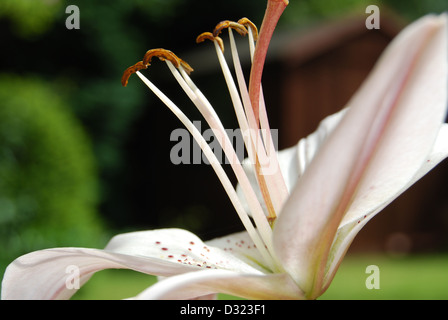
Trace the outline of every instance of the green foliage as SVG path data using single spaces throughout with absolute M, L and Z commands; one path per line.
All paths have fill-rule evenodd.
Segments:
M 40 34 L 46 31 L 52 24 L 61 8 L 61 3 L 58 1 L 49 1 L 37 0 L 33 1 L 27 0 L 2 0 L 0 3 L 0 16 L 8 17 L 13 24 L 13 28 L 17 34 L 22 37 L 28 37 Z
M 380 11 L 392 10 L 396 14 L 405 19 L 411 21 L 429 13 L 443 13 L 446 9 L 446 0 L 429 0 L 425 1 L 417 0 L 299 0 L 291 0 L 289 5 L 280 22 L 281 24 L 292 25 L 306 25 L 310 23 L 324 19 L 330 19 L 335 17 L 353 14 L 364 16 L 366 7 L 370 5 L 375 5 L 379 7 Z
M 0 239 L 2 246 L 0 261 L 3 263 L 27 252 L 47 247 L 62 246 L 98 246 L 98 238 L 101 234 L 101 225 L 96 216 L 96 208 L 98 197 L 96 172 L 93 155 L 88 140 L 81 127 L 64 102 L 49 85 L 39 80 L 23 79 L 16 76 L 0 76 Z

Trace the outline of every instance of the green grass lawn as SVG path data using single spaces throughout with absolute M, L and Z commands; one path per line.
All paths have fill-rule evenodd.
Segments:
M 414 256 L 399 258 L 394 258 L 383 256 L 350 256 L 345 258 L 333 282 L 321 299 L 444 299 L 448 299 L 448 255 L 420 256 Z M 132 297 L 155 282 L 155 278 L 153 277 L 126 270 L 107 270 L 95 274 L 89 282 L 75 295 L 73 299 L 119 299 Z M 365 272 L 368 265 L 376 265 L 379 269 L 379 289 L 366 289 L 366 280 L 371 274 Z M 219 298 L 232 299 L 233 297 L 223 295 Z
M 414 256 L 399 258 L 394 258 L 382 256 L 373 256 L 347 257 L 343 262 L 333 282 L 321 299 L 403 299 L 407 300 L 416 299 L 448 299 L 448 255 L 438 255 L 436 256 Z M 380 274 L 380 289 L 369 289 L 366 288 L 366 280 L 371 274 L 365 272 L 368 265 L 374 265 L 378 266 Z

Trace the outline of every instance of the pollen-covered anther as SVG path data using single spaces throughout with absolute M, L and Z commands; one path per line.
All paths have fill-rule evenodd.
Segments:
M 133 73 L 135 73 L 140 70 L 145 69 L 149 66 L 149 63 L 144 63 L 143 61 L 139 61 L 134 65 L 126 69 L 123 74 L 121 81 L 122 85 L 125 87 L 127 86 L 129 78 Z
M 143 59 L 143 63 L 146 64 L 150 64 L 151 61 L 153 57 L 157 57 L 162 61 L 168 60 L 169 61 L 177 68 L 179 68 L 181 64 L 181 59 L 176 56 L 172 51 L 160 48 L 156 48 L 158 49 L 151 49 L 146 52 Z
M 222 52 L 224 52 L 224 44 L 222 39 L 218 36 L 214 36 L 213 33 L 209 32 L 205 32 L 201 34 L 196 38 L 196 43 L 200 43 L 206 41 L 204 40 L 217 41 L 218 44 Z
M 164 49 L 158 48 L 159 49 L 154 49 L 148 50 L 144 56 L 143 61 L 144 64 L 150 65 L 150 63 L 153 57 L 157 57 L 162 61 L 168 60 L 169 61 L 177 68 L 181 68 L 181 67 L 189 74 L 193 71 L 194 71 L 192 67 L 186 62 L 175 55 L 172 51 Z
M 226 20 L 219 23 L 218 23 L 213 32 L 213 36 L 216 37 L 221 33 L 223 29 L 231 28 L 238 32 L 239 34 L 243 36 L 247 35 L 248 32 L 244 25 L 243 25 L 239 23 L 227 20 Z
M 254 39 L 256 42 L 258 39 L 258 30 L 256 26 L 252 21 L 245 17 L 238 20 L 238 24 L 245 26 L 246 28 L 250 28 L 252 31 Z
M 189 74 L 195 70 L 188 64 L 188 63 L 181 59 L 178 59 L 181 61 L 179 61 L 181 66 L 185 71 L 188 75 L 191 75 Z

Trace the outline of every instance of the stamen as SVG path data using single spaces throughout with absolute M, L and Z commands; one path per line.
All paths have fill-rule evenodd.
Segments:
M 219 36 L 215 36 L 210 32 L 204 32 L 197 37 L 196 42 L 196 43 L 200 43 L 206 41 L 204 40 L 209 40 L 213 42 L 217 42 L 222 52 L 224 52 L 224 45 L 223 41 Z
M 269 189 L 269 193 L 272 199 L 275 204 L 276 212 L 280 212 L 283 205 L 289 194 L 284 179 L 282 172 L 279 169 L 277 154 L 274 146 L 266 110 L 262 87 L 260 83 L 260 95 L 259 120 L 267 157 L 268 157 L 271 168 L 278 168 L 275 174 L 267 176 L 266 179 L 270 181 L 267 185 L 263 183 L 264 178 L 260 176 L 260 164 L 257 159 L 255 170 L 257 176 L 260 182 L 260 186 L 262 194 L 266 194 L 266 190 L 262 191 L 267 187 Z M 257 34 L 257 30 L 255 26 L 247 28 L 249 29 L 249 42 L 252 62 L 253 58 L 255 45 L 252 30 Z M 247 94 L 247 88 L 241 74 L 238 78 L 238 82 L 242 81 L 243 83 L 241 91 L 244 91 L 244 95 L 245 107 L 251 105 L 250 100 L 246 95 Z M 250 107 L 246 107 L 246 113 L 250 122 L 256 127 L 258 126 L 255 119 L 254 110 Z M 239 63 L 238 56 L 235 52 L 232 56 L 236 62 L 234 62 L 237 75 L 242 72 L 237 70 Z M 268 218 L 272 225 L 276 217 L 271 210 L 270 216 Z M 232 36 L 230 36 L 232 51 L 236 50 L 236 45 Z M 247 19 L 248 23 L 252 23 Z
M 148 64 L 143 63 L 143 61 L 139 61 L 134 65 L 126 69 L 123 74 L 121 81 L 122 85 L 125 87 L 127 86 L 128 82 L 130 76 L 140 70 L 145 69 L 150 65 Z
M 259 40 L 258 39 L 258 30 L 255 24 L 247 18 L 244 17 L 239 20 L 238 19 L 238 24 L 245 26 L 248 29 L 252 31 L 254 40 L 255 41 Z
M 267 221 L 268 225 L 272 226 L 276 218 L 276 212 L 279 212 L 288 194 L 283 177 L 279 168 L 275 150 L 269 150 L 265 153 L 262 142 L 261 144 L 258 130 L 259 126 L 257 120 L 251 122 L 254 118 L 252 105 L 243 79 L 241 70 L 236 69 L 237 77 L 246 111 L 244 116 L 242 104 L 223 54 L 222 45 L 215 40 L 224 28 L 228 28 L 231 40 L 232 56 L 234 57 L 235 65 L 239 65 L 235 44 L 232 33 L 233 28 L 243 35 L 247 35 L 247 29 L 241 24 L 226 20 L 218 24 L 213 33 L 207 32 L 203 33 L 197 38 L 197 42 L 201 42 L 206 39 L 214 41 L 218 57 L 225 79 L 227 83 L 240 127 L 245 132 L 251 132 L 254 128 L 257 132 L 255 137 L 251 133 L 251 141 L 246 140 L 250 137 L 243 136 L 248 153 L 255 168 L 257 179 L 268 213 Z M 276 172 L 272 175 L 264 176 L 261 171 L 260 157 L 265 160 L 267 155 L 270 160 L 269 162 L 264 161 L 263 163 L 268 163 L 275 167 Z M 269 130 L 264 136 L 264 141 L 268 144 L 265 146 L 273 149 L 272 138 Z M 246 17 L 240 20 L 249 26 L 250 30 L 248 34 L 252 35 L 252 29 L 256 31 L 256 27 Z M 256 222 L 262 223 L 259 215 L 253 212 Z M 218 44 L 221 49 L 218 49 Z
M 259 120 L 264 133 L 269 133 L 268 135 L 264 135 L 263 138 L 265 141 L 270 140 L 272 141 L 272 138 L 270 134 L 270 128 L 266 112 L 266 110 L 262 88 L 260 83 L 260 103 L 259 112 L 260 110 Z M 251 57 L 251 61 L 253 61 L 255 48 L 255 42 L 258 38 L 258 30 L 254 23 L 253 23 L 247 18 L 241 18 L 238 23 L 246 26 L 249 31 L 249 42 Z M 269 155 L 269 151 L 276 150 L 273 148 L 268 148 L 268 157 Z M 232 42 L 232 37 L 231 40 Z
M 213 36 L 216 37 L 221 33 L 223 29 L 230 28 L 234 29 L 236 31 L 241 35 L 243 36 L 247 35 L 248 32 L 244 25 L 240 24 L 239 23 L 227 20 L 226 20 L 219 23 L 218 24 L 215 28 L 213 32 Z
M 258 30 L 254 23 L 252 23 L 249 19 L 245 18 L 242 18 L 237 22 L 245 26 L 248 30 L 248 37 L 250 52 L 251 62 L 253 62 L 254 55 L 255 49 L 255 44 L 258 39 Z
M 141 79 L 155 95 L 159 97 L 162 102 L 172 111 L 191 133 L 194 138 L 198 143 L 215 171 L 229 197 L 245 228 L 257 247 L 260 253 L 271 270 L 276 271 L 277 269 L 277 265 L 274 260 L 275 258 L 269 253 L 256 229 L 254 227 L 243 207 L 230 180 L 212 150 L 199 131 L 183 112 L 165 95 L 153 84 L 139 72 L 136 73 Z
M 189 75 L 192 74 L 190 73 L 194 71 L 194 70 L 188 63 L 181 59 L 179 59 L 180 61 L 181 68 Z
M 246 197 L 247 202 L 252 211 L 252 215 L 262 237 L 269 251 L 273 250 L 271 238 L 272 232 L 268 223 L 266 223 L 265 216 L 252 187 L 244 170 L 241 165 L 221 122 L 215 112 L 213 108 L 209 102 L 196 86 L 192 82 L 188 76 L 181 77 L 172 64 L 167 63 L 174 76 L 182 88 L 196 106 L 203 116 L 216 136 L 221 138 L 217 139 L 220 144 L 225 154 L 230 161 L 231 167 Z M 216 45 L 217 52 L 221 52 L 218 46 Z M 247 125 L 242 125 L 241 128 L 247 128 Z
M 270 129 L 263 134 L 264 143 L 261 141 L 260 130 L 250 130 L 252 141 L 259 148 L 255 148 L 256 152 L 255 159 L 252 155 L 251 161 L 255 166 L 256 177 L 268 211 L 268 222 L 272 225 L 276 218 L 276 212 L 280 212 L 282 206 L 288 195 L 287 189 L 284 180 L 283 176 L 279 167 L 277 157 L 272 140 Z M 229 29 L 229 34 L 233 61 L 242 99 L 245 109 L 247 120 L 251 128 L 257 128 L 250 100 L 239 59 L 235 41 L 231 29 Z M 260 161 L 265 164 L 269 164 L 270 169 L 275 168 L 275 171 L 268 175 L 263 175 Z
M 255 42 L 258 38 L 258 31 L 254 24 L 247 18 L 242 18 L 238 22 L 222 21 L 215 28 L 213 32 L 204 32 L 196 38 L 197 43 L 209 40 L 213 41 L 241 129 L 245 132 L 250 131 L 250 137 L 243 136 L 247 150 L 252 159 L 256 158 L 255 165 L 258 183 L 269 213 L 266 217 L 245 172 L 242 167 L 219 119 L 214 109 L 188 76 L 194 70 L 186 62 L 179 58 L 171 51 L 164 49 L 153 49 L 146 52 L 142 61 L 127 69 L 122 78 L 122 84 L 126 86 L 131 73 L 136 73 L 142 80 L 184 124 L 199 144 L 218 176 L 247 231 L 257 246 L 269 267 L 273 270 L 278 268 L 272 241 L 272 225 L 287 193 L 281 172 L 275 172 L 273 176 L 264 173 L 260 166 L 260 160 L 268 158 L 270 164 L 275 162 L 275 168 L 279 170 L 277 158 L 272 142 L 272 138 L 265 112 L 259 112 L 258 107 L 264 106 L 264 100 L 259 92 L 259 106 L 255 107 L 253 98 L 245 83 L 232 33 L 232 28 L 242 36 L 248 35 L 252 61 L 254 56 Z M 218 139 L 226 155 L 231 161 L 231 166 L 241 186 L 252 213 L 254 226 L 242 206 L 241 201 L 229 179 L 210 147 L 191 121 L 158 89 L 138 71 L 149 66 L 153 57 L 158 57 L 161 61 L 165 61 L 181 86 L 202 114 L 216 135 L 224 137 L 224 141 Z M 223 29 L 228 29 L 230 34 L 232 51 L 240 92 L 239 94 L 223 54 L 224 50 L 223 40 L 219 36 Z M 261 137 L 258 131 L 259 127 L 259 120 L 262 128 L 267 128 L 268 132 Z M 250 130 L 256 129 L 256 134 Z
M 168 50 L 159 48 L 158 49 L 154 49 L 148 50 L 144 56 L 143 61 L 143 63 L 148 64 L 149 64 L 154 56 L 159 58 L 159 59 L 163 61 L 167 60 L 172 62 L 177 68 L 180 66 L 180 60 L 175 54 Z

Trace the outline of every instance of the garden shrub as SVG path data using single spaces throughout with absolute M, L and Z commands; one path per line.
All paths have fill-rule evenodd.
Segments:
M 15 76 L 0 76 L 0 239 L 1 243 L 0 260 L 1 268 L 19 255 L 38 249 L 59 246 L 97 246 L 102 236 L 102 225 L 97 214 L 98 191 L 95 163 L 89 140 L 80 124 L 72 114 L 68 106 L 51 85 L 36 79 L 26 79 Z

